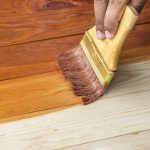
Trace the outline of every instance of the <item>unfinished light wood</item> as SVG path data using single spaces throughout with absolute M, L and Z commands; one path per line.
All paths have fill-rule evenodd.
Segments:
M 83 35 L 81 34 L 79 35 L 71 36 L 67 37 L 55 38 L 55 39 L 39 41 L 35 42 L 28 43 L 4 47 L 0 48 L 0 80 L 8 79 L 13 78 L 41 73 L 54 71 L 58 70 L 57 64 L 56 62 L 57 56 L 65 51 L 70 49 L 76 46 L 80 41 Z M 150 35 L 150 27 L 149 29 L 150 24 L 142 24 L 144 25 L 140 25 L 136 26 L 135 30 L 129 35 L 122 49 L 120 62 L 126 63 L 129 62 L 138 61 L 148 59 L 150 58 L 150 41 L 149 43 Z
M 66 148 L 61 148 L 61 150 L 149 150 L 150 148 L 150 130 L 146 130 L 146 131 L 137 132 L 122 136 L 117 137 L 113 137 L 113 138 L 103 140 L 95 141 L 92 142 L 79 145 Z M 59 148 L 58 150 L 60 150 Z
M 54 0 L 50 1 L 42 0 L 34 0 L 30 1 L 26 0 L 4 0 L 6 1 L 1 0 L 0 21 L 0 46 L 13 45 L 11 44 L 22 43 L 57 37 L 76 34 L 85 32 L 86 29 L 95 24 L 95 21 L 93 7 L 93 0 L 73 0 L 69 1 L 65 0 Z M 148 1 L 139 19 L 138 23 L 145 23 L 150 22 L 150 15 L 149 10 L 150 2 Z
M 128 66 L 124 67 L 128 70 L 120 70 L 120 72 L 124 71 L 126 74 L 126 79 L 135 78 L 132 80 L 128 80 L 124 81 L 124 85 L 126 84 L 125 88 L 119 80 L 118 78 L 118 86 L 120 86 L 117 91 L 118 94 L 110 97 L 108 96 L 113 88 L 107 92 L 106 97 L 104 97 L 100 100 L 96 102 L 86 106 L 82 106 L 82 105 L 67 109 L 62 111 L 41 116 L 0 125 L 0 148 L 5 150 L 10 149 L 21 150 L 26 149 L 30 150 L 35 149 L 47 149 L 49 150 L 71 146 L 97 140 L 102 140 L 108 138 L 114 137 L 141 131 L 150 129 L 150 69 L 150 62 L 145 63 L 141 63 Z M 142 83 L 143 86 L 140 90 L 139 88 Z M 132 77 L 135 72 L 137 76 Z M 138 82 L 140 79 L 141 84 L 139 84 Z M 133 89 L 132 83 L 135 87 Z

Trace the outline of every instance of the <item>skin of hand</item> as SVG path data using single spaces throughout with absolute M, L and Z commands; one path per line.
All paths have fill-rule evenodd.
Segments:
M 126 0 L 94 0 L 94 7 L 96 22 L 96 34 L 98 39 L 101 40 L 105 39 L 105 38 L 109 39 L 114 37 L 118 27 L 119 22 L 123 13 L 125 9 L 127 4 L 129 4 L 133 6 L 136 10 L 139 14 L 140 13 L 145 4 L 146 0 L 130 0 L 132 1 Z

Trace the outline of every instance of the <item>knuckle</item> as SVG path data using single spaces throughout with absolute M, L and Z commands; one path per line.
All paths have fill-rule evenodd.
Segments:
M 98 30 L 102 32 L 103 33 L 104 32 L 104 28 L 100 27 L 96 25 L 96 30 Z
M 103 21 L 100 19 L 96 19 L 96 24 L 100 26 L 104 25 L 103 24 Z
M 115 5 L 119 5 L 123 3 L 126 3 L 130 0 L 110 0 L 110 4 Z
M 107 0 L 93 0 L 96 2 L 105 2 Z
M 94 0 L 94 3 L 97 4 L 103 4 L 107 2 L 107 0 Z
M 145 4 L 147 0 L 131 0 L 130 4 L 131 2 L 131 4 L 137 11 L 139 14 L 141 12 L 144 6 L 144 4 Z
M 116 29 L 117 25 L 118 27 L 118 22 L 113 20 L 106 20 L 104 23 L 104 29 L 110 31 L 112 33 L 114 33 Z
M 104 24 L 101 20 L 97 20 L 96 23 L 96 27 L 101 30 L 103 30 L 104 26 Z

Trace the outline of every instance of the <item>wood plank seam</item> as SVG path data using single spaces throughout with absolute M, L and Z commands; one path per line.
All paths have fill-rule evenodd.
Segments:
M 147 133 L 145 132 L 150 132 L 150 130 L 141 130 L 143 131 L 135 132 L 119 136 L 116 136 L 111 138 L 107 138 L 102 140 L 90 141 L 82 144 L 70 146 L 71 147 L 64 147 L 60 149 L 52 149 L 55 150 L 84 150 L 82 149 L 78 149 L 79 148 L 77 147 L 84 148 L 81 146 L 85 145 L 85 148 L 87 144 L 87 149 L 83 149 L 86 150 L 88 149 L 89 150 L 89 147 L 88 146 L 93 143 L 107 141 L 112 140 L 117 138 L 121 138 L 125 136 L 135 135 L 136 136 L 138 134 L 140 134 L 144 132 Z M 143 150 L 144 145 L 139 145 L 141 146 L 140 149 L 141 150 Z M 111 148 L 110 149 L 110 150 L 114 149 L 110 146 L 110 147 L 109 146 L 106 148 Z M 96 150 L 100 148 L 100 144 L 99 147 L 97 146 Z M 117 144 L 119 143 L 115 143 L 117 149 Z M 108 144 L 112 145 L 114 144 L 110 143 Z M 135 150 L 136 148 L 137 147 L 133 147 L 134 149 Z M 124 149 L 126 147 L 124 144 Z M 147 148 L 149 148 L 147 146 L 145 145 Z M 124 141 L 119 141 L 122 142 Z M 150 143 L 145 143 L 148 144 Z M 128 142 L 130 142 L 129 140 Z M 76 149 L 74 148 L 78 148 Z M 115 148 L 114 150 L 116 150 Z M 120 148 L 119 150 L 121 150 Z M 146 149 L 148 150 L 150 149 Z

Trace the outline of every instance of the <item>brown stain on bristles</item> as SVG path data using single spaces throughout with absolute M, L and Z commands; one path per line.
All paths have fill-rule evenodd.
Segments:
M 69 80 L 72 85 L 75 95 L 80 96 L 81 96 L 84 104 L 88 104 L 93 102 L 97 100 L 100 96 L 102 96 L 106 89 L 106 86 L 103 86 L 100 82 L 98 78 L 93 70 L 80 45 L 79 45 L 73 49 L 66 52 L 58 57 L 58 62 L 59 66 L 62 71 L 64 75 L 66 80 Z

